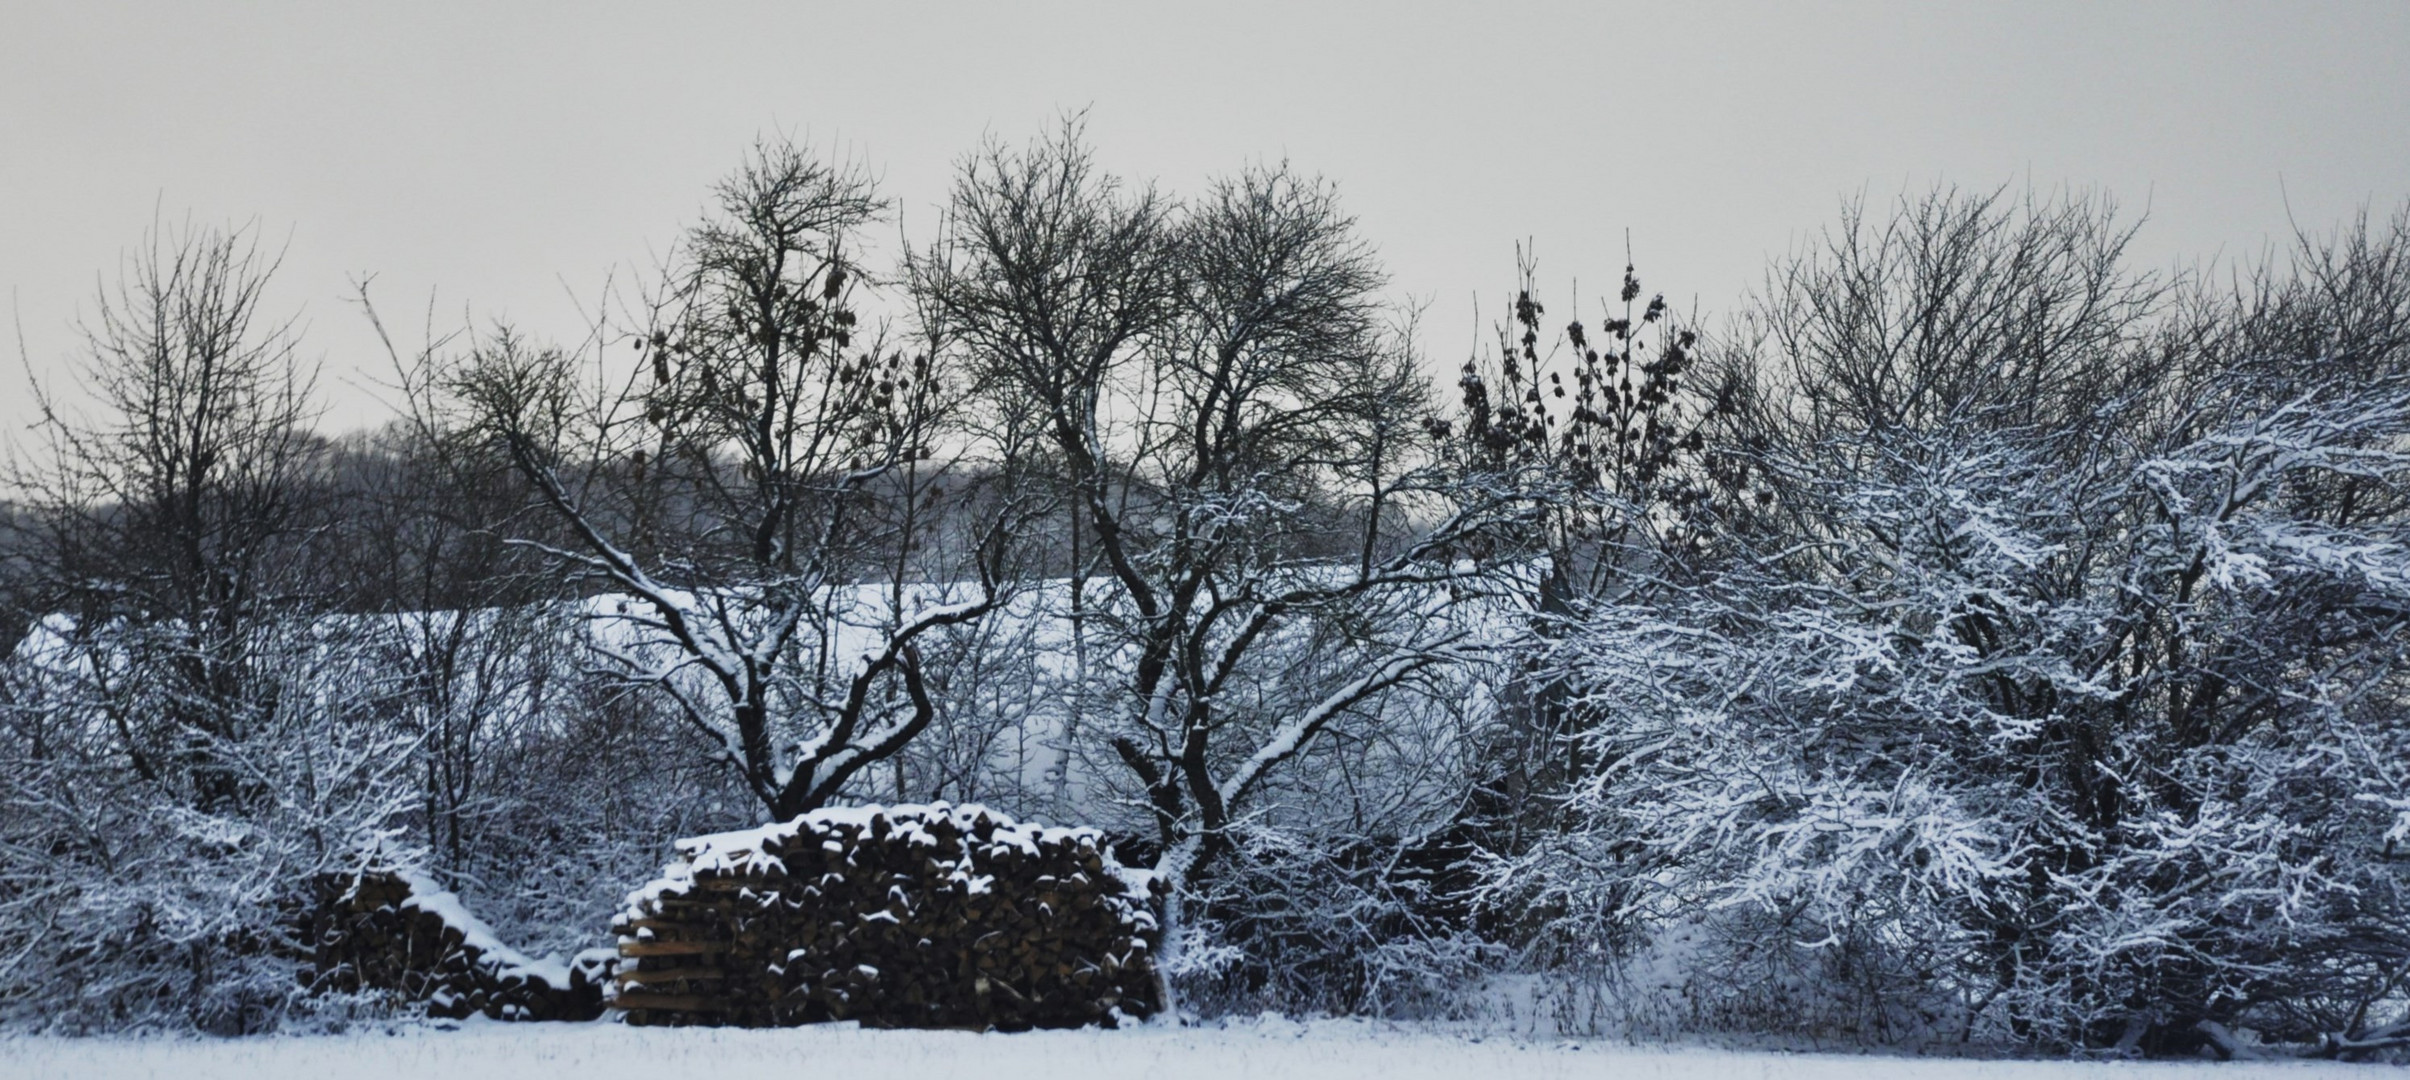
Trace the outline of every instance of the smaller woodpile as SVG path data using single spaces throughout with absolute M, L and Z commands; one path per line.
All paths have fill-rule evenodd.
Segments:
M 996 1028 L 1073 1027 L 1146 1017 L 1158 1007 L 1153 960 L 1156 925 L 1146 880 L 1121 868 L 1095 830 L 1027 826 L 981 806 L 939 804 L 823 810 L 759 829 L 685 840 L 662 878 L 633 894 L 613 930 L 620 935 L 617 1008 L 634 1024 L 721 1024 L 764 1027 L 852 1019 L 868 1026 Z
M 603 1013 L 603 990 L 618 959 L 610 949 L 588 950 L 567 963 L 558 958 L 532 959 L 500 942 L 486 925 L 463 908 L 455 895 L 416 875 L 396 870 L 323 875 L 311 882 L 312 902 L 301 913 L 300 939 L 310 953 L 300 976 L 304 987 L 315 992 L 391 991 L 408 1001 L 423 1002 L 430 1016 L 458 1019 L 480 1014 L 498 1020 L 590 1020 Z

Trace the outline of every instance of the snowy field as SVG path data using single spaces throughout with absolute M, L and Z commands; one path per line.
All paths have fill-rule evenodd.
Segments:
M 1359 1022 L 1295 1023 L 1269 1021 L 1228 1027 L 994 1034 L 870 1031 L 832 1025 L 773 1031 L 631 1028 L 618 1024 L 540 1025 L 472 1024 L 462 1030 L 222 1041 L 21 1039 L 0 1041 L 0 1077 L 71 1080 L 526 1080 L 561 1076 L 581 1080 L 791 1080 L 804 1075 L 862 1080 L 1057 1080 L 1084 1077 L 1124 1080 L 1262 1080 L 1277 1077 L 1401 1080 L 1586 1077 L 1622 1080 L 1737 1078 L 2007 1080 L 2077 1077 L 2183 1078 L 2330 1077 L 2387 1075 L 2388 1067 L 2288 1061 L 2223 1064 L 1964 1060 L 1631 1047 L 1624 1044 L 1465 1038 Z

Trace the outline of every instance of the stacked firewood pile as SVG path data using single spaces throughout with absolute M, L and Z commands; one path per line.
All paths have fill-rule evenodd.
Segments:
M 532 959 L 501 943 L 486 925 L 465 910 L 454 895 L 411 873 L 375 870 L 367 873 L 326 875 L 312 881 L 310 901 L 299 913 L 298 937 L 309 953 L 301 975 L 304 987 L 317 992 L 391 991 L 407 1001 L 422 1002 L 430 1016 L 458 1019 L 480 1014 L 499 1020 L 591 1020 L 603 1012 L 603 989 L 618 958 L 609 950 L 589 950 L 573 960 Z
M 634 894 L 613 930 L 620 935 L 617 997 L 611 1002 L 632 1023 L 774 1026 L 851 1019 L 870 1026 L 1020 1029 L 1114 1023 L 1156 1010 L 1153 898 L 1139 877 L 1123 871 L 1094 830 L 1029 827 L 983 807 L 936 805 L 823 810 L 774 826 L 683 841 L 664 877 Z

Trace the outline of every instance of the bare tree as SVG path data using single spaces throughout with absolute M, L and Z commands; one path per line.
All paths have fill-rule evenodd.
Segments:
M 1091 583 L 1075 560 L 1071 590 L 1097 592 L 1074 613 L 1100 630 L 1098 672 L 1111 713 L 1078 718 L 1099 728 L 1151 819 L 1161 847 L 1155 871 L 1172 886 L 1174 935 L 1189 880 L 1225 854 L 1280 770 L 1338 727 L 1381 724 L 1389 693 L 1471 655 L 1464 627 L 1441 615 L 1449 587 L 1471 573 L 1454 560 L 1499 511 L 1496 501 L 1447 506 L 1427 469 L 1430 413 L 1402 335 L 1386 332 L 1377 263 L 1326 184 L 1279 169 L 1254 169 L 1219 184 L 1185 213 L 1149 189 L 1128 189 L 1098 170 L 1075 122 L 1024 150 L 991 145 L 963 166 L 945 239 L 913 263 L 913 285 L 980 377 L 981 401 L 1006 425 L 1029 431 L 1077 504 L 1078 536 L 1104 577 Z
M 618 381 L 597 362 L 592 390 L 583 389 L 569 357 L 499 331 L 448 377 L 452 395 L 501 446 L 570 536 L 545 550 L 622 601 L 597 615 L 593 638 L 619 677 L 662 690 L 733 766 L 767 812 L 784 818 L 828 803 L 862 770 L 897 753 L 935 718 L 921 644 L 932 632 L 984 618 L 999 601 L 995 561 L 1011 510 L 957 535 L 967 550 L 949 564 L 918 517 L 936 514 L 944 496 L 943 387 L 931 353 L 899 351 L 861 325 L 855 306 L 866 276 L 853 251 L 860 232 L 887 207 L 858 169 L 830 166 L 785 143 L 764 144 L 717 191 L 718 212 L 691 232 L 630 340 L 640 354 L 634 375 Z
M 112 717 L 128 766 L 147 780 L 183 786 L 197 805 L 214 806 L 238 797 L 240 777 L 210 764 L 213 746 L 239 743 L 275 706 L 271 680 L 254 677 L 261 645 L 277 617 L 304 600 L 307 539 L 320 518 L 314 474 L 324 446 L 310 431 L 310 374 L 297 359 L 290 324 L 274 323 L 261 310 L 275 265 L 246 230 L 217 231 L 186 226 L 172 232 L 156 227 L 102 296 L 76 379 L 97 415 L 91 420 L 36 383 L 42 445 L 33 462 L 18 461 L 13 481 L 29 498 L 30 547 L 47 591 L 43 606 L 71 617 L 62 627 L 82 641 L 106 634 L 112 650 L 139 649 L 133 660 L 96 669 L 111 673 Z
M 2011 200 L 2004 191 L 1972 193 L 1944 187 L 1900 202 L 1891 215 L 1875 222 L 1861 202 L 1845 205 L 1841 222 L 1808 250 L 1780 263 L 1770 272 L 1766 299 L 1742 324 L 1733 344 L 1754 357 L 1765 384 L 1755 403 L 1785 413 L 1784 424 L 1820 437 L 1931 427 L 1981 413 L 2001 423 L 2082 426 L 2099 403 L 2149 392 L 2174 373 L 2168 365 L 2184 354 L 2164 351 L 2147 364 L 2127 346 L 2174 298 L 2168 279 L 2127 269 L 2123 256 L 2136 227 L 2120 219 L 2114 202 L 2104 197 Z
M 247 230 L 154 230 L 101 299 L 77 373 L 88 414 L 37 386 L 42 444 L 11 476 L 28 498 L 14 550 L 25 573 L 27 635 L 7 655 L 0 714 L 0 925 L 13 944 L 0 958 L 10 1019 L 69 1030 L 172 1024 L 233 1033 L 272 1026 L 298 999 L 291 945 L 277 905 L 312 875 L 352 867 L 381 845 L 407 804 L 412 741 L 377 722 L 380 684 L 350 628 L 324 618 L 333 598 L 319 571 L 330 520 L 324 444 L 310 432 L 309 379 L 289 329 L 261 311 L 276 261 L 258 252 Z

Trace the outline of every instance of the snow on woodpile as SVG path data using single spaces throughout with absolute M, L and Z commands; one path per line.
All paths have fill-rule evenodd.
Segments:
M 685 840 L 662 878 L 632 894 L 618 923 L 621 989 L 613 1004 L 633 1023 L 775 1026 L 844 1019 L 882 1027 L 1048 1028 L 1103 1024 L 1149 1015 L 1158 1006 L 1153 965 L 1156 925 L 1147 881 L 1119 866 L 1095 829 L 1028 826 L 982 806 L 935 804 L 822 810 L 763 828 Z
M 324 876 L 313 883 L 315 903 L 306 915 L 302 939 L 311 950 L 311 962 L 303 971 L 304 986 L 323 992 L 395 991 L 406 1000 L 424 1002 L 429 1015 L 451 1019 L 480 1015 L 499 1020 L 591 1020 L 603 1012 L 603 988 L 615 959 L 608 950 L 589 950 L 567 963 L 559 958 L 533 959 L 504 944 L 451 893 L 408 871 L 376 871 Z

